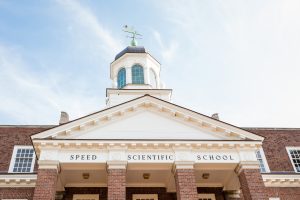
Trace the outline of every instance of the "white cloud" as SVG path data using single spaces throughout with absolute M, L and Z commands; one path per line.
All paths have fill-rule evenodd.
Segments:
M 68 26 L 68 30 L 71 31 L 78 33 L 76 34 L 81 34 L 85 35 L 83 43 L 86 45 L 90 44 L 95 45 L 93 51 L 99 51 L 98 46 L 99 45 L 102 51 L 107 53 L 107 56 L 113 57 L 122 47 L 121 42 L 112 36 L 112 33 L 106 28 L 104 26 L 97 18 L 89 8 L 81 4 L 75 0 L 56 0 L 64 9 L 68 11 L 72 19 L 74 26 L 79 26 L 78 30 L 72 26 Z M 75 41 L 79 43 L 82 41 Z M 89 40 L 89 42 L 86 41 Z
M 298 75 L 300 71 L 300 20 L 300 1 L 285 1 L 281 0 L 273 1 L 264 0 L 254 1 L 192 1 L 154 1 L 157 7 L 168 22 L 168 29 L 173 33 L 174 37 L 182 46 L 177 58 L 174 62 L 169 64 L 173 71 L 167 73 L 174 74 L 174 89 L 193 88 L 193 90 L 174 91 L 175 100 L 188 106 L 197 109 L 202 108 L 198 111 L 209 113 L 219 112 L 225 121 L 231 122 L 241 126 L 299 126 L 300 108 L 300 93 L 298 93 L 300 82 Z M 158 42 L 160 37 L 157 33 Z
M 160 55 L 162 56 L 163 60 L 163 61 L 170 62 L 174 57 L 175 56 L 179 45 L 177 44 L 179 43 L 173 40 L 172 40 L 168 46 L 164 43 L 167 43 L 162 41 L 161 35 L 157 30 L 153 30 L 153 33 L 154 37 L 158 43 L 160 48 Z
M 69 112 L 71 118 L 77 118 L 90 112 L 101 106 L 99 100 L 95 97 L 86 97 L 83 90 L 79 88 L 65 88 L 63 84 L 64 82 L 69 80 L 64 79 L 63 75 L 54 75 L 49 74 L 45 70 L 43 74 L 33 73 L 16 48 L 12 48 L 0 45 L 0 67 L 1 71 L 0 80 L 0 90 L 2 94 L 0 97 L 0 117 L 2 124 L 8 119 L 14 119 L 15 123 L 26 124 L 57 124 L 60 111 L 64 110 Z

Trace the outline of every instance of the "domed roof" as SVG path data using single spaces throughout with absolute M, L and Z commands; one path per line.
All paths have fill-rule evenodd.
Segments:
M 129 53 L 146 53 L 146 51 L 144 47 L 142 46 L 129 46 L 127 47 L 115 56 L 115 60 L 116 60 L 124 55 L 124 54 Z

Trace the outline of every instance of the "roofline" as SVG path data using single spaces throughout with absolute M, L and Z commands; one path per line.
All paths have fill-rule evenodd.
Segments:
M 245 131 L 263 138 L 265 138 L 265 137 L 260 135 L 256 133 L 254 133 L 246 129 L 236 126 L 220 120 L 215 119 L 211 117 L 200 113 L 190 109 L 184 107 L 159 98 L 153 96 L 148 94 L 145 94 L 145 95 L 129 100 L 124 102 L 120 104 L 115 105 L 101 110 L 84 116 L 70 121 L 66 123 L 58 125 L 58 126 L 53 127 L 47 130 L 50 130 L 63 125 L 68 124 L 73 122 L 84 118 L 102 112 L 125 104 L 145 97 L 148 96 L 153 98 L 171 105 L 176 106 L 180 108 L 194 113 L 211 119 L 219 123 L 220 122 L 238 129 L 244 130 Z M 41 131 L 39 132 L 32 135 L 35 135 L 45 131 Z
M 155 61 L 161 65 L 161 63 L 153 56 L 148 52 L 147 51 L 144 53 L 136 53 L 132 52 L 128 53 L 128 52 L 123 54 L 122 56 L 115 60 L 110 63 L 110 65 L 114 63 L 114 62 L 118 60 L 127 54 L 147 54 L 152 57 Z

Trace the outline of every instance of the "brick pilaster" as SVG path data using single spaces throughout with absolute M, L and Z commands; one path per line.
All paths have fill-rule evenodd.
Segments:
M 238 175 L 244 200 L 267 200 L 267 197 L 265 188 L 262 177 L 258 168 L 254 169 L 250 169 L 244 168 L 246 169 L 240 169 Z
M 56 188 L 58 173 L 59 162 L 57 161 L 49 161 L 41 160 L 43 161 L 39 161 L 39 167 L 37 177 L 36 185 L 34 191 L 33 200 L 55 200 Z
M 107 171 L 108 175 L 108 200 L 126 200 L 126 169 L 109 169 L 109 167 Z
M 196 183 L 194 169 L 192 168 L 187 169 L 181 168 L 177 168 L 174 173 L 175 177 L 176 188 L 177 196 L 177 200 L 197 200 L 198 198 L 197 188 Z
M 36 185 L 34 192 L 33 200 L 55 200 L 56 187 L 57 179 L 57 169 L 39 169 L 38 171 Z

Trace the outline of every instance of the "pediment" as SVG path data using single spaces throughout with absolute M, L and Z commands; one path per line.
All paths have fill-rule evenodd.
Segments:
M 112 139 L 163 140 L 258 140 L 263 141 L 262 137 L 249 132 L 234 126 L 214 119 L 151 96 L 147 95 L 130 101 L 98 112 L 45 131 L 32 136 L 32 139 L 93 139 L 97 140 L 101 139 L 106 140 Z

